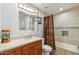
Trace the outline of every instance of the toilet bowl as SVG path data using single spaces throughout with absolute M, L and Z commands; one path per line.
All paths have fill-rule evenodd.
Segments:
M 46 55 L 50 55 L 50 53 L 52 50 L 51 46 L 47 45 L 43 45 L 42 47 L 43 51 L 43 54 Z
M 42 47 L 43 53 L 41 54 L 46 55 L 50 55 L 51 50 L 52 52 L 52 47 L 46 44 L 44 46 L 44 38 L 42 41 Z

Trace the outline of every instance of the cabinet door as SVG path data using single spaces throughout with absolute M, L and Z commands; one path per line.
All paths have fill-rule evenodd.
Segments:
M 33 43 L 32 43 L 22 46 L 22 55 L 35 55 L 35 49 Z
M 7 55 L 21 55 L 21 48 L 14 48 L 16 49 L 12 49 L 4 52 L 6 56 Z
M 35 55 L 42 55 L 42 49 L 37 47 L 35 48 L 36 50 L 35 51 Z
M 37 41 L 39 42 L 36 42 L 34 46 L 35 46 L 35 55 L 42 55 L 42 41 Z
M 37 41 L 32 43 L 31 43 L 27 45 L 22 46 L 22 55 L 41 55 L 42 53 L 42 46 L 41 48 L 42 44 L 42 41 Z

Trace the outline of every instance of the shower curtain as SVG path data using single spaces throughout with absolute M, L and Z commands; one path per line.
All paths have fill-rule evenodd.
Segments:
M 53 19 L 53 15 L 49 16 L 44 17 L 44 32 L 45 44 L 46 44 L 50 45 L 53 49 L 54 51 L 55 49 L 55 44 L 54 31 L 54 24 Z

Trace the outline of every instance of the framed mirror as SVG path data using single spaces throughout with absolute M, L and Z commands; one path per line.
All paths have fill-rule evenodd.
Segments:
M 22 4 L 18 4 L 19 16 L 19 29 L 22 30 L 28 30 L 37 31 L 37 13 L 38 15 L 37 10 L 38 9 L 33 8 L 32 9 L 30 5 L 30 7 L 27 5 Z M 29 11 L 27 7 L 31 8 L 29 9 Z M 31 10 L 32 10 L 32 11 L 31 12 Z
M 19 29 L 22 30 L 27 30 L 36 31 L 37 29 L 37 17 L 35 16 L 28 15 L 20 11 L 19 12 Z
M 19 11 L 19 29 L 22 30 L 30 30 L 30 20 L 31 18 L 29 17 L 31 16 L 21 11 Z

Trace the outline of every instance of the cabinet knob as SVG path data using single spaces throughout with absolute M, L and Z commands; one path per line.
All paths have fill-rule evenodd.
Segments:
M 8 54 L 10 52 L 5 52 L 5 54 Z

